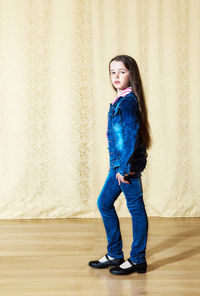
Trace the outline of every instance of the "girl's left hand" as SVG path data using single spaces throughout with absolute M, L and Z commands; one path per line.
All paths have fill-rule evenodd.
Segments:
M 116 175 L 116 179 L 118 179 L 118 183 L 120 186 L 121 182 L 124 183 L 129 184 L 129 181 L 125 180 L 125 177 L 118 172 Z

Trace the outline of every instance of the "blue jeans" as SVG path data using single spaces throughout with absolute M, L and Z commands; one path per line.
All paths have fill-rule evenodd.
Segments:
M 130 255 L 130 259 L 137 264 L 142 263 L 146 261 L 145 256 L 146 245 L 147 241 L 148 227 L 148 220 L 143 199 L 143 192 L 141 178 L 136 176 L 135 179 L 133 174 L 130 180 L 130 184 L 122 183 L 119 185 L 116 178 L 117 168 L 110 168 L 107 178 L 97 200 L 97 205 L 102 217 L 107 237 L 108 245 L 107 244 L 108 255 L 115 258 L 123 258 L 124 256 L 122 249 L 122 241 L 120 229 L 119 221 L 114 205 L 115 200 L 116 200 L 122 191 L 125 195 L 127 206 L 132 218 L 132 222 L 133 240 Z

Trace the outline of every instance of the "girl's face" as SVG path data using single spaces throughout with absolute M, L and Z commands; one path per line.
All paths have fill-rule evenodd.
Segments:
M 123 62 L 119 61 L 112 61 L 110 65 L 110 75 L 111 81 L 113 85 L 117 91 L 121 91 L 130 86 L 130 72 L 125 66 Z

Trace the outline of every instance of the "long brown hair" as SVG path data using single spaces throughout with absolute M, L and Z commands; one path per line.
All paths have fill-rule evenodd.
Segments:
M 150 127 L 148 119 L 148 113 L 146 105 L 144 92 L 141 78 L 138 66 L 134 58 L 131 57 L 127 55 L 119 55 L 113 58 L 112 58 L 110 62 L 109 63 L 109 74 L 110 72 L 110 65 L 112 61 L 118 61 L 123 62 L 124 66 L 130 71 L 130 86 L 132 87 L 133 91 L 136 96 L 138 100 L 138 104 L 140 113 L 140 122 L 139 135 L 140 135 L 144 145 L 146 146 L 146 149 L 150 148 L 152 144 L 152 139 L 150 133 Z M 118 90 L 112 85 L 116 92 Z

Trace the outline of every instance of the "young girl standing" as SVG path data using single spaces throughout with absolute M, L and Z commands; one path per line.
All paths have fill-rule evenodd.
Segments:
M 97 201 L 97 205 L 102 217 L 107 237 L 107 254 L 98 260 L 88 262 L 90 266 L 96 268 L 105 268 L 111 266 L 115 266 L 109 270 L 112 274 L 119 275 L 129 274 L 133 272 L 146 273 L 147 265 L 145 254 L 147 241 L 148 227 L 148 220 L 143 199 L 143 193 L 141 177 L 141 172 L 145 169 L 148 155 L 145 150 L 151 146 L 150 128 L 148 121 L 147 111 L 143 89 L 139 71 L 136 61 L 132 57 L 125 55 L 120 55 L 113 58 L 109 64 L 109 70 L 111 83 L 117 93 L 117 96 L 110 105 L 108 116 L 108 124 L 107 133 L 110 164 L 109 172 Z M 122 241 L 118 216 L 115 210 L 114 203 L 122 191 L 126 199 L 127 206 L 132 218 L 133 241 L 129 258 L 125 262 L 122 247 Z

